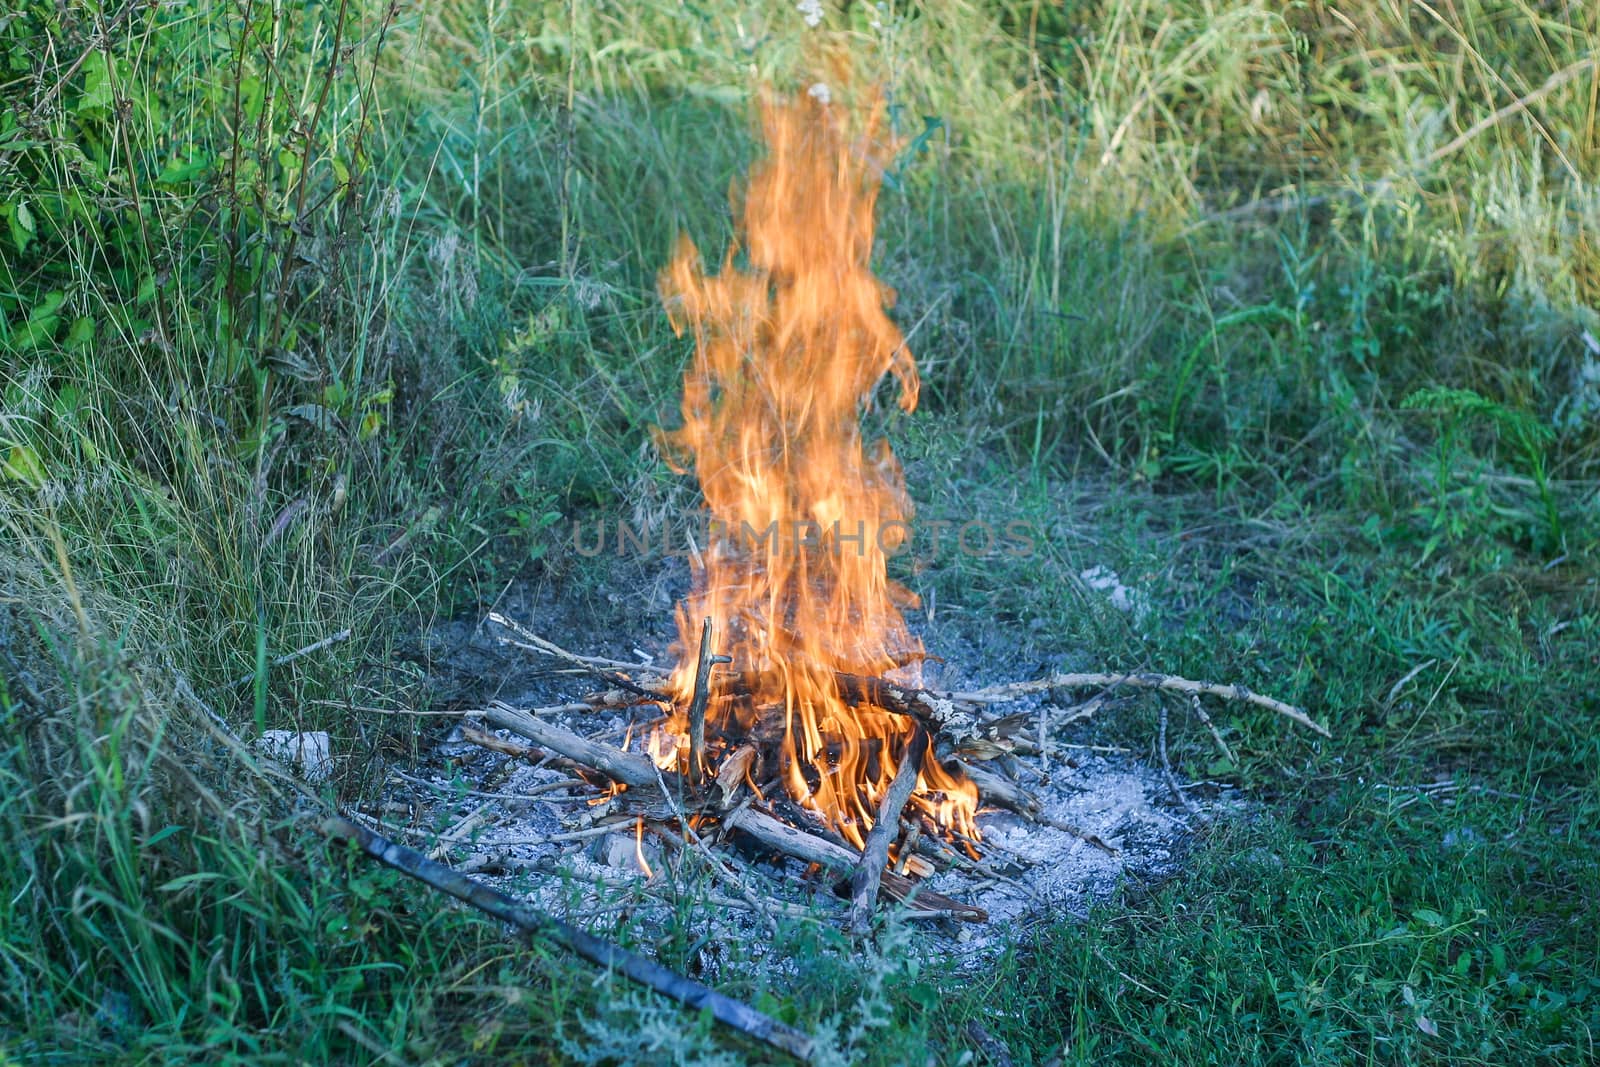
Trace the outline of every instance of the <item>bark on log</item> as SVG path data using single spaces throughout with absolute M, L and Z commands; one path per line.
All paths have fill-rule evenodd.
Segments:
M 978 719 L 973 710 L 947 695 L 919 688 L 897 684 L 880 678 L 841 673 L 835 675 L 842 697 L 849 702 L 871 704 L 894 713 L 915 718 L 932 733 L 958 741 L 977 733 Z
M 981 797 L 1029 818 L 1036 816 L 1040 810 L 1039 800 L 1020 787 L 993 772 L 964 761 L 956 760 L 946 764 L 965 775 L 977 788 Z
M 546 749 L 552 750 L 633 788 L 656 788 L 658 769 L 649 758 L 628 753 L 614 747 L 591 741 L 554 724 L 537 719 L 520 710 L 504 706 L 495 706 L 485 711 L 484 718 L 491 725 L 517 734 Z M 670 787 L 681 789 L 680 778 L 674 773 L 660 772 Z

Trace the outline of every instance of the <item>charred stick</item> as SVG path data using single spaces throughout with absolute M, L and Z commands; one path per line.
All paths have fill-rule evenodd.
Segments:
M 558 752 L 625 785 L 654 793 L 659 790 L 657 775 L 672 795 L 682 795 L 682 781 L 677 775 L 660 771 L 652 761 L 578 736 L 509 707 L 495 707 L 485 714 L 490 724 L 517 733 L 547 749 Z M 752 808 L 741 809 L 723 818 L 723 825 L 742 831 L 774 851 L 844 874 L 852 874 L 862 858 L 858 851 L 794 828 Z M 915 906 L 960 912 L 969 921 L 986 921 L 986 912 L 920 888 L 910 880 L 885 871 L 881 884 L 882 892 L 899 901 L 915 895 Z
M 988 914 L 984 909 L 958 901 L 926 888 L 919 882 L 886 870 L 882 876 L 880 892 L 894 900 L 908 905 L 908 915 L 916 915 L 921 912 L 936 912 L 942 917 L 955 917 L 967 922 L 980 923 L 988 922 Z
M 709 616 L 704 619 L 692 698 L 688 713 L 690 750 L 689 757 L 689 771 L 691 784 L 697 788 L 703 783 L 704 773 L 705 718 L 710 694 L 710 675 L 713 664 L 731 662 L 730 657 L 714 655 L 712 651 L 713 623 Z
M 720 1022 L 806 1062 L 813 1058 L 813 1039 L 752 1008 L 682 976 L 656 963 L 554 918 L 521 905 L 511 898 L 341 817 L 330 817 L 322 823 L 325 835 L 351 842 L 372 858 L 515 927 L 525 934 L 543 936 L 599 965 L 612 969 L 696 1010 L 707 1010 Z
M 743 808 L 726 817 L 723 825 L 742 832 L 773 851 L 824 867 L 840 874 L 852 874 L 861 862 L 861 853 L 800 830 L 753 808 Z M 965 921 L 982 922 L 987 921 L 987 912 L 924 888 L 910 879 L 884 870 L 879 891 L 894 900 L 907 902 L 913 909 L 948 913 Z
M 852 876 L 852 901 L 850 923 L 852 932 L 859 936 L 867 932 L 892 843 L 898 835 L 901 813 L 915 788 L 927 747 L 927 734 L 917 726 L 909 739 L 899 767 L 880 805 L 875 822 L 866 840 L 862 857 Z
M 1028 818 L 1034 818 L 1040 811 L 1039 800 L 1019 786 L 992 772 L 964 761 L 956 760 L 949 765 L 966 776 L 977 788 L 981 797 Z
M 867 703 L 894 713 L 914 718 L 934 733 L 960 738 L 974 734 L 978 724 L 976 715 L 950 695 L 891 682 L 884 679 L 840 672 L 835 674 L 841 697 L 852 703 Z

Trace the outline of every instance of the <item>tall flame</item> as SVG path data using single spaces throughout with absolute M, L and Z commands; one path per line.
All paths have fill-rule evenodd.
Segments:
M 712 520 L 712 535 L 695 568 L 693 592 L 677 608 L 680 659 L 671 684 L 680 704 L 691 698 L 702 619 L 712 619 L 716 650 L 733 661 L 718 677 L 708 719 L 718 740 L 707 750 L 710 763 L 744 737 L 776 737 L 786 791 L 859 846 L 912 735 L 911 721 L 876 708 L 852 705 L 841 695 L 838 674 L 883 676 L 914 685 L 920 680 L 921 642 L 909 633 L 899 609 L 917 604 L 915 595 L 887 577 L 885 557 L 906 539 L 911 508 L 900 469 L 886 441 L 865 442 L 860 420 L 885 374 L 895 377 L 903 410 L 915 408 L 920 380 L 902 335 L 886 314 L 895 294 L 870 272 L 875 204 L 887 155 L 881 99 L 874 95 L 856 129 L 841 106 L 816 93 L 762 101 L 761 122 L 768 154 L 752 168 L 743 198 L 733 197 L 743 248 L 731 247 L 719 275 L 707 275 L 694 244 L 684 237 L 658 284 L 677 333 L 692 332 L 696 348 L 684 382 L 681 429 L 662 435 L 676 461 L 692 461 Z M 975 836 L 976 789 L 928 758 L 913 803 L 942 826 Z M 687 770 L 687 722 L 680 712 L 650 742 L 658 762 Z

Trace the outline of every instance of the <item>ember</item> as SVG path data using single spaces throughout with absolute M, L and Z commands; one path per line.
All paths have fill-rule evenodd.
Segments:
M 716 276 L 705 273 L 696 247 L 685 238 L 659 284 L 677 331 L 692 333 L 696 348 L 684 382 L 681 429 L 662 436 L 672 457 L 695 471 L 717 531 L 695 564 L 693 591 L 677 608 L 680 662 L 669 683 L 677 710 L 649 741 L 656 763 L 698 779 L 752 737 L 769 738 L 785 791 L 849 841 L 861 847 L 902 762 L 915 759 L 921 733 L 914 719 L 873 704 L 841 684 L 841 678 L 882 678 L 915 688 L 920 682 L 921 643 L 908 632 L 900 608 L 917 604 L 915 595 L 886 576 L 886 555 L 902 543 L 912 509 L 888 442 L 865 442 L 860 420 L 882 378 L 894 376 L 905 411 L 916 406 L 919 376 L 901 333 L 885 313 L 895 296 L 870 270 L 876 197 L 889 151 L 881 99 L 874 95 L 858 120 L 824 94 L 806 92 L 787 100 L 766 99 L 761 114 L 767 157 L 753 168 L 743 197 L 739 239 Z M 943 830 L 976 840 L 977 789 L 966 776 L 931 757 L 922 761 L 909 802 Z M 732 662 L 696 700 L 705 633 Z M 681 709 L 702 705 L 712 738 L 701 747 L 696 718 Z

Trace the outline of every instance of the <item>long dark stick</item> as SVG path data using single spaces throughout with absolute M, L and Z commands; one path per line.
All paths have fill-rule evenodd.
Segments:
M 919 727 L 914 727 L 899 767 L 881 802 L 876 820 L 867 838 L 861 859 L 852 877 L 851 930 L 858 936 L 867 932 L 892 843 L 899 832 L 901 812 L 914 791 L 927 747 L 927 734 Z
M 815 1053 L 813 1039 L 742 1003 L 677 974 L 659 964 L 556 919 L 520 905 L 516 900 L 342 817 L 334 816 L 322 821 L 323 833 L 355 844 L 368 855 L 401 872 L 531 934 L 544 936 L 590 961 L 616 971 L 694 1009 L 709 1009 L 715 1019 L 749 1036 L 769 1044 L 807 1063 Z

